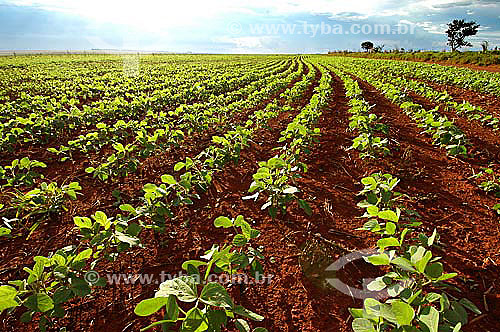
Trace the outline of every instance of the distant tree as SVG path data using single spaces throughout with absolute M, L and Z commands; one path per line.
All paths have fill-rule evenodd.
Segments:
M 466 37 L 473 36 L 477 34 L 480 25 L 473 21 L 469 22 L 465 22 L 462 18 L 462 20 L 454 20 L 448 24 L 448 29 L 446 33 L 448 37 L 448 44 L 453 52 L 462 47 L 466 46 L 471 47 L 472 45 L 471 43 L 465 40 Z
M 368 41 L 361 43 L 361 48 L 367 51 L 372 50 L 374 46 L 374 44 L 372 42 Z
M 481 44 L 482 49 L 485 54 L 488 50 L 489 46 L 489 42 L 487 41 L 483 41 Z
M 378 53 L 383 51 L 383 50 L 385 46 L 383 43 L 382 45 L 378 45 L 373 48 L 374 52 Z

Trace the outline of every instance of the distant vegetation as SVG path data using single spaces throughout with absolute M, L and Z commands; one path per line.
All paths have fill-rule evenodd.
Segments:
M 454 20 L 448 24 L 448 29 L 446 32 L 448 39 L 448 44 L 453 52 L 463 47 L 472 47 L 471 43 L 465 40 L 468 37 L 475 36 L 477 33 L 480 25 L 473 21 L 469 22 L 465 22 L 465 20 Z
M 329 54 L 338 55 L 357 57 L 388 59 L 400 60 L 421 61 L 439 62 L 443 61 L 455 64 L 473 64 L 483 66 L 498 64 L 500 64 L 500 51 L 477 52 L 472 51 L 466 52 L 448 52 L 426 51 L 393 51 L 381 53 L 373 53 L 341 51 L 329 52 Z
M 353 52 L 346 50 L 329 52 L 329 54 L 357 57 L 415 61 L 442 62 L 442 61 L 457 64 L 474 64 L 483 66 L 487 65 L 500 64 L 500 52 L 496 46 L 491 52 L 489 49 L 490 43 L 484 40 L 481 44 L 482 52 L 466 52 L 462 53 L 457 50 L 463 47 L 470 47 L 474 46 L 465 38 L 477 35 L 480 25 L 474 21 L 468 22 L 464 20 L 454 20 L 447 25 L 448 29 L 445 33 L 447 37 L 447 45 L 451 47 L 451 52 L 421 51 L 406 50 L 403 48 L 396 47 L 396 49 L 389 51 L 383 51 L 385 45 L 375 46 L 373 42 L 367 41 L 361 43 L 361 48 L 366 51 L 365 53 Z

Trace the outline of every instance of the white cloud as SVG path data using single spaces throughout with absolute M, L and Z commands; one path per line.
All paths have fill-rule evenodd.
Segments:
M 474 9 L 487 6 L 499 6 L 498 1 L 488 0 L 428 0 L 420 1 L 398 0 L 352 0 L 348 1 L 332 0 L 231 0 L 183 0 L 179 1 L 145 0 L 64 0 L 3 0 L 8 3 L 27 6 L 38 6 L 45 9 L 69 12 L 102 21 L 139 26 L 149 28 L 153 30 L 161 27 L 194 25 L 200 20 L 212 18 L 229 13 L 256 15 L 264 13 L 268 15 L 284 15 L 304 13 L 315 14 L 327 14 L 337 19 L 346 14 L 355 14 L 351 19 L 362 19 L 372 15 L 385 16 L 408 16 L 416 12 L 436 12 L 454 7 L 467 7 L 473 5 Z
M 435 23 L 429 21 L 419 22 L 414 22 L 407 20 L 401 20 L 400 19 L 399 24 L 413 25 L 418 27 L 429 33 L 434 34 L 444 34 L 447 29 L 447 25 L 445 24 L 433 24 Z
M 33 6 L 47 10 L 65 12 L 89 18 L 101 23 L 111 23 L 127 25 L 157 32 L 156 30 L 167 27 L 190 26 L 194 26 L 201 20 L 229 12 L 242 12 L 245 8 L 235 8 L 229 0 L 206 1 L 186 0 L 181 1 L 131 0 L 67 0 L 63 1 L 57 0 L 8 0 L 9 3 L 21 6 Z
M 103 21 L 111 21 L 123 24 L 127 23 L 148 26 L 162 21 L 162 25 L 185 24 L 193 23 L 200 19 L 207 18 L 226 13 L 240 13 L 255 14 L 262 11 L 272 15 L 284 15 L 301 13 L 324 14 L 337 15 L 341 13 L 358 12 L 360 16 L 371 15 L 407 15 L 409 11 L 421 6 L 410 1 L 381 0 L 377 1 L 369 0 L 336 1 L 326 0 L 254 0 L 250 2 L 246 0 L 186 0 L 178 1 L 144 0 L 140 1 L 134 0 L 46 0 L 4 0 L 8 3 L 24 6 L 37 6 L 45 9 L 69 12 Z M 429 0 L 418 3 L 426 3 L 429 8 L 436 4 L 441 4 L 443 0 Z
M 231 53 L 275 53 L 279 51 L 279 50 L 276 46 L 280 44 L 279 42 L 279 38 L 272 36 L 263 36 L 255 37 L 257 36 L 245 37 L 229 37 L 225 36 L 221 37 L 213 38 L 213 41 L 217 43 L 229 44 L 231 45 L 229 49 Z

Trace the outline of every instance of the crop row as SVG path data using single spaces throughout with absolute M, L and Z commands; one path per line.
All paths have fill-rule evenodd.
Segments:
M 452 66 L 445 66 L 433 64 L 387 60 L 361 59 L 341 58 L 343 63 L 355 63 L 361 66 L 377 67 L 384 71 L 391 72 L 397 75 L 420 79 L 426 81 L 456 86 L 481 92 L 500 96 L 500 85 L 499 74 L 493 72 L 473 70 L 465 68 L 460 68 Z
M 463 132 L 448 118 L 440 113 L 438 108 L 427 110 L 421 105 L 414 102 L 413 99 L 391 82 L 390 78 L 376 75 L 376 73 L 368 70 L 360 63 L 355 62 L 351 63 L 340 62 L 336 60 L 335 66 L 342 66 L 345 70 L 358 77 L 365 80 L 384 94 L 386 98 L 399 105 L 401 109 L 421 127 L 424 129 L 424 133 L 430 134 L 433 139 L 433 143 L 446 149 L 450 155 L 467 155 L 467 147 L 468 142 Z

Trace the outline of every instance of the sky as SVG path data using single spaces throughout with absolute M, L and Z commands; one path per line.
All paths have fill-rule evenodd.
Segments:
M 395 48 L 435 50 L 447 49 L 445 36 L 446 24 L 454 19 L 474 20 L 481 25 L 478 35 L 469 39 L 478 50 L 482 41 L 488 41 L 491 47 L 500 46 L 500 0 L 430 0 L 418 1 L 396 0 L 203 0 L 158 1 L 150 0 L 0 0 L 0 50 L 79 50 L 102 49 L 204 53 L 324 53 L 330 50 L 358 50 L 362 41 L 371 41 L 376 45 L 383 45 L 386 50 Z

